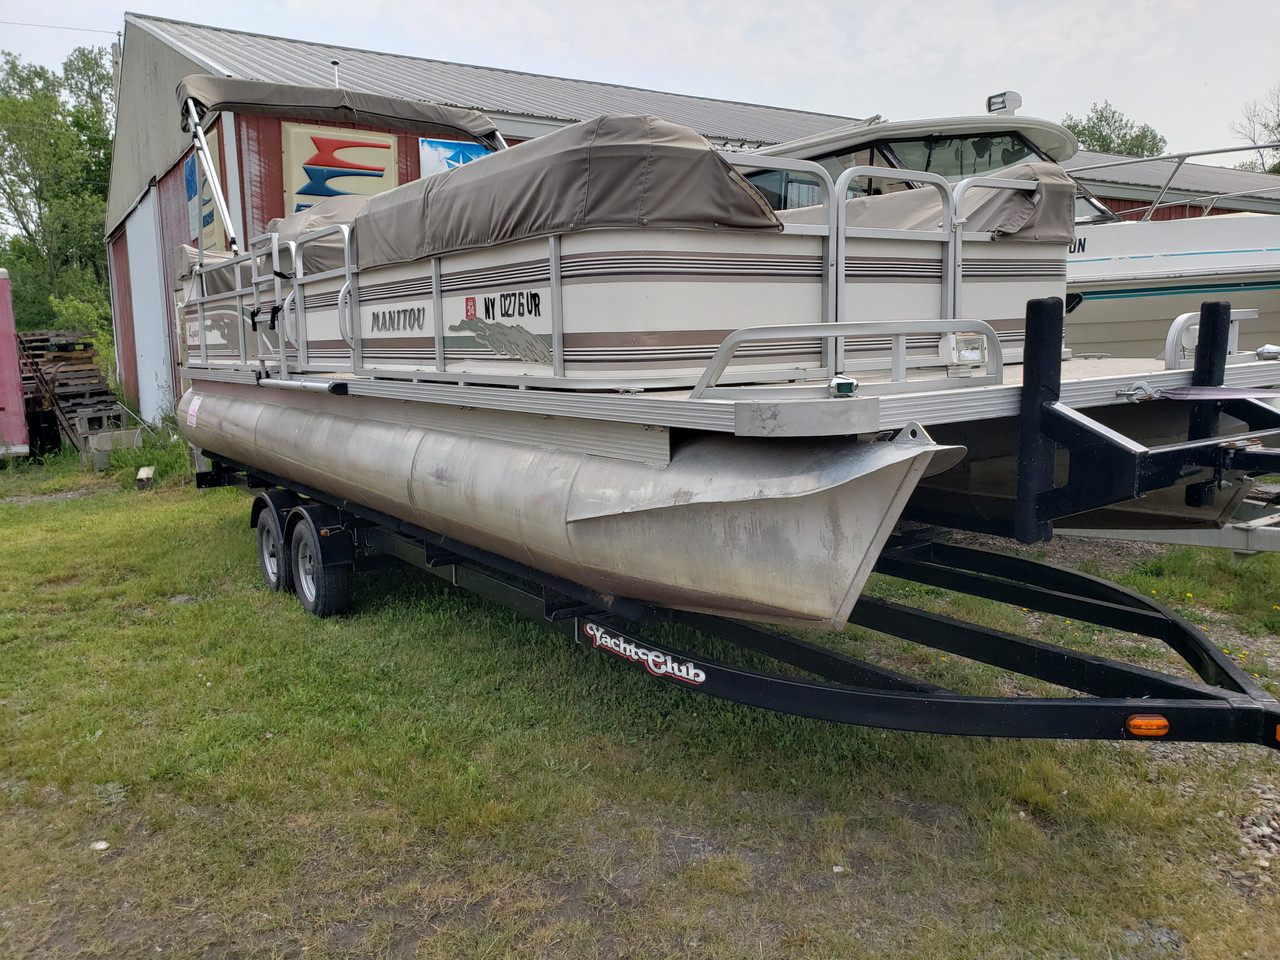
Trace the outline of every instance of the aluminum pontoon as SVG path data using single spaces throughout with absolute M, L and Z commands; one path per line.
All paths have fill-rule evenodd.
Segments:
M 920 171 L 945 214 L 940 226 L 855 212 L 837 199 L 870 168 L 853 167 L 834 180 L 815 162 L 720 155 L 692 131 L 649 117 L 601 117 L 363 201 L 339 197 L 284 220 L 231 256 L 194 260 L 182 314 L 186 391 L 177 410 L 183 432 L 211 461 L 200 483 L 246 482 L 263 489 L 252 509 L 267 586 L 295 588 L 307 609 L 329 615 L 344 605 L 347 575 L 371 555 L 399 557 L 543 615 L 599 648 L 668 681 L 794 713 L 917 729 L 1026 735 L 1023 713 L 1057 717 L 1037 735 L 1140 736 L 1146 728 L 1130 699 L 1112 695 L 1140 672 L 1118 666 L 1113 674 L 1066 654 L 1030 657 L 1040 674 L 1101 697 L 1089 706 L 1040 702 L 1008 708 L 943 692 L 741 621 L 836 629 L 883 606 L 858 599 L 872 569 L 901 554 L 900 516 L 1042 541 L 1057 521 L 1111 510 L 1164 523 L 1213 524 L 1248 490 L 1253 476 L 1279 468 L 1280 413 L 1241 394 L 1280 380 L 1280 361 L 1227 353 L 1230 307 L 1206 308 L 1193 369 L 1139 361 L 1063 359 L 1062 300 L 1074 191 L 1053 163 L 957 183 Z M 1158 627 L 1207 681 L 1190 685 L 1147 678 L 1134 687 L 1168 699 L 1176 738 L 1276 740 L 1276 703 L 1201 641 Z M 677 653 L 629 629 L 674 617 L 837 681 L 836 687 L 795 684 Z M 821 212 L 782 219 L 734 167 L 770 164 L 818 183 Z M 1025 641 L 942 625 L 935 640 L 1009 667 L 1027 661 Z M 1050 609 L 1086 602 L 1101 620 L 1157 627 L 1165 612 L 1126 612 L 1120 595 L 1083 587 L 1083 596 L 1029 599 Z M 203 111 L 190 89 L 179 88 L 193 127 Z M 1026 350 L 1021 366 L 1005 365 L 1005 347 Z M 976 307 L 1006 327 L 958 315 Z

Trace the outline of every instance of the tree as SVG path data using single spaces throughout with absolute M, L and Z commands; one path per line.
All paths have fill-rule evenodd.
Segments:
M 1151 157 L 1163 154 L 1168 142 L 1149 125 L 1144 124 L 1140 126 L 1134 121 L 1128 119 L 1105 99 L 1101 105 L 1095 102 L 1085 119 L 1078 119 L 1069 114 L 1063 119 L 1063 125 L 1075 135 L 1082 148 L 1092 151 L 1138 157 Z
M 1230 123 L 1232 135 L 1255 145 L 1280 142 L 1280 84 L 1276 84 L 1261 100 L 1249 102 L 1242 111 L 1242 120 Z M 1242 165 L 1246 168 L 1280 175 L 1280 149 L 1258 149 L 1257 161 Z
M 10 270 L 14 285 L 15 312 L 19 330 L 55 325 L 60 316 L 83 315 L 76 303 L 88 305 L 96 316 L 104 314 L 108 300 L 105 244 L 103 240 L 113 121 L 112 82 L 107 48 L 78 47 L 58 73 L 3 51 L 0 72 L 0 265 Z

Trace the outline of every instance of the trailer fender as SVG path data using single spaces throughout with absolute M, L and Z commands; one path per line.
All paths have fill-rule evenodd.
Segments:
M 263 510 L 270 509 L 275 512 L 281 530 L 285 529 L 285 519 L 289 511 L 299 504 L 299 497 L 291 491 L 280 489 L 261 490 L 255 497 L 251 509 L 249 524 L 250 528 L 256 528 L 259 517 Z
M 320 546 L 320 562 L 322 566 L 355 565 L 354 539 L 344 525 L 341 513 L 338 509 L 324 504 L 310 503 L 292 508 L 285 518 L 284 532 L 285 543 L 291 543 L 295 529 L 301 523 L 309 525 L 314 535 L 314 542 Z

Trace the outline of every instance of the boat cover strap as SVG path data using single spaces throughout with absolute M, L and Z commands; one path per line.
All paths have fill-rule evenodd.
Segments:
M 185 77 L 175 91 L 180 106 L 190 99 L 195 101 L 198 117 L 202 119 L 208 113 L 223 110 L 246 114 L 284 117 L 288 119 L 359 123 L 382 129 L 403 130 L 425 136 L 464 137 L 481 143 L 492 150 L 500 149 L 496 126 L 490 118 L 478 111 L 428 102 L 338 88 L 296 85 L 220 76 L 196 74 Z M 189 129 L 189 122 L 184 109 L 183 130 Z
M 519 240 L 600 228 L 782 231 L 782 225 L 765 199 L 694 130 L 650 116 L 611 115 L 568 126 L 530 141 L 372 197 L 353 223 L 359 269 L 417 260 Z
M 1156 392 L 1160 398 L 1178 400 L 1220 400 L 1243 399 L 1280 399 L 1280 390 L 1273 388 L 1251 387 L 1199 386 L 1184 386 L 1162 389 Z

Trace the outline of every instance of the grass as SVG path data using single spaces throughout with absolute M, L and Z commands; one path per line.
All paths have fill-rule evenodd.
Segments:
M 176 478 L 145 494 L 102 483 L 75 499 L 86 478 L 62 460 L 0 475 L 0 856 L 0 954 L 15 957 L 929 957 L 1264 957 L 1280 937 L 1275 886 L 1246 886 L 1229 871 L 1260 873 L 1240 856 L 1240 821 L 1278 781 L 1277 755 L 1255 748 L 953 739 L 842 727 L 743 708 L 658 685 L 509 613 L 409 571 L 359 577 L 351 616 L 320 622 L 259 585 L 246 496 L 237 490 L 196 491 Z M 1266 601 L 1279 594 L 1276 556 L 1222 565 L 1211 554 L 1172 550 L 1132 574 L 1127 584 L 1229 624 L 1240 634 L 1271 630 Z M 853 632 L 841 642 L 984 687 L 999 679 L 985 666 L 939 661 L 907 643 Z M 879 593 L 946 610 L 961 602 L 949 594 L 880 580 Z M 971 601 L 965 613 L 1006 629 L 1021 614 Z M 1047 636 L 1077 639 L 1060 618 L 1043 624 Z M 1111 643 L 1085 628 L 1081 642 Z

